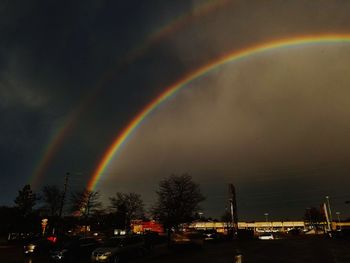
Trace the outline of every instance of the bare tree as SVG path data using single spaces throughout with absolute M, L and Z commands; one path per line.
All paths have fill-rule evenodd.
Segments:
M 201 193 L 199 185 L 193 182 L 192 177 L 187 174 L 184 174 L 179 176 L 174 175 L 162 180 L 159 184 L 159 190 L 157 191 L 158 199 L 152 210 L 153 214 L 159 221 L 163 223 L 168 232 L 172 227 L 177 228 L 179 224 L 191 221 L 195 213 L 199 211 L 199 203 L 206 199 L 204 197 Z
M 61 205 L 63 193 L 57 186 L 53 185 L 48 185 L 43 187 L 42 192 L 41 200 L 43 201 L 44 205 L 44 210 L 47 211 L 48 215 L 52 217 L 60 215 L 59 214 L 59 213 Z
M 316 230 L 320 227 L 321 223 L 322 222 L 326 219 L 325 218 L 321 211 L 318 209 L 314 207 L 313 207 L 305 209 L 304 218 L 305 222 L 309 223 L 311 227 L 316 229 Z
M 117 192 L 114 196 L 109 198 L 111 203 L 111 207 L 115 210 L 116 214 L 122 217 L 123 217 L 125 224 L 125 228 L 129 230 L 130 226 L 131 220 L 137 219 L 143 217 L 144 215 L 144 205 L 142 200 L 141 195 L 134 193 L 123 193 Z
M 72 212 L 84 218 L 84 219 L 88 219 L 90 215 L 94 213 L 99 210 L 102 206 L 101 202 L 99 200 L 99 193 L 95 191 L 91 191 L 86 189 L 72 193 L 71 198 L 71 208 Z

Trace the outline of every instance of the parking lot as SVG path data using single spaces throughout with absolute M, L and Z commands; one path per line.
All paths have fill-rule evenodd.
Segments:
M 296 237 L 292 238 L 279 240 L 251 240 L 215 243 L 206 243 L 202 248 L 188 247 L 187 246 L 170 249 L 164 244 L 158 245 L 152 253 L 137 257 L 133 259 L 125 260 L 127 262 L 139 263 L 143 262 L 147 263 L 182 262 L 180 263 L 193 262 L 210 262 L 225 263 L 234 262 L 234 256 L 239 253 L 242 254 L 243 262 L 246 263 L 298 263 L 346 263 L 350 262 L 350 241 L 341 239 L 329 239 L 317 237 Z M 33 259 L 24 257 L 20 246 L 1 246 L 0 251 L 0 262 L 9 263 L 20 263 L 25 262 L 30 263 L 40 263 L 47 262 L 47 259 Z
M 234 255 L 241 254 L 244 263 L 300 263 L 346 263 L 350 262 L 350 253 L 349 249 L 350 241 L 329 239 L 313 237 L 305 237 L 303 238 L 295 238 L 279 240 L 251 240 L 232 242 L 228 242 L 213 244 L 205 244 L 202 249 L 181 248 L 173 250 L 166 250 L 161 254 L 150 256 L 146 259 L 140 259 L 136 262 L 152 262 L 156 263 L 167 262 L 179 262 L 183 263 L 190 262 L 212 262 L 223 263 L 234 262 Z

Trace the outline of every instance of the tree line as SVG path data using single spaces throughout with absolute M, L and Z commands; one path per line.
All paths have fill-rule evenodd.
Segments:
M 200 208 L 199 204 L 205 199 L 198 184 L 194 182 L 191 176 L 187 174 L 180 175 L 172 175 L 161 180 L 156 191 L 156 200 L 154 204 L 146 210 L 144 203 L 140 194 L 132 192 L 116 192 L 113 196 L 109 197 L 109 204 L 107 207 L 102 205 L 99 192 L 86 189 L 71 192 L 65 199 L 65 192 L 56 185 L 50 185 L 44 186 L 40 192 L 36 193 L 31 189 L 30 185 L 26 185 L 19 191 L 17 196 L 14 201 L 15 205 L 12 207 L 0 207 L 0 213 L 5 216 L 0 218 L 2 231 L 0 232 L 13 232 L 28 231 L 35 232 L 40 229 L 40 220 L 43 218 L 48 218 L 51 231 L 54 229 L 63 231 L 76 225 L 91 225 L 95 230 L 117 228 L 130 230 L 130 224 L 133 219 L 141 219 L 146 220 L 152 218 L 163 224 L 166 230 L 177 228 L 180 224 L 192 221 L 196 216 Z M 66 211 L 62 217 L 62 210 Z

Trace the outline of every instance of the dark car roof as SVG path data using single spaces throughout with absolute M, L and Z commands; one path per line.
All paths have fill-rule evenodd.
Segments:
M 63 248 L 67 248 L 67 249 L 75 247 L 86 244 L 97 244 L 98 242 L 96 239 L 92 238 L 71 237 L 72 238 L 59 242 L 56 246 L 58 249 Z

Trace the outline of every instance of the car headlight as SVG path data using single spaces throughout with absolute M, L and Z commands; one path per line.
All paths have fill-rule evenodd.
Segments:
M 109 258 L 112 254 L 112 252 L 106 252 L 101 255 L 99 257 L 100 260 L 105 260 Z
M 24 247 L 25 253 L 33 253 L 35 249 L 36 246 L 33 244 L 29 244 L 25 246 Z
M 63 258 L 65 254 L 68 250 L 66 249 L 61 250 L 63 251 L 59 251 L 57 255 L 59 259 Z

